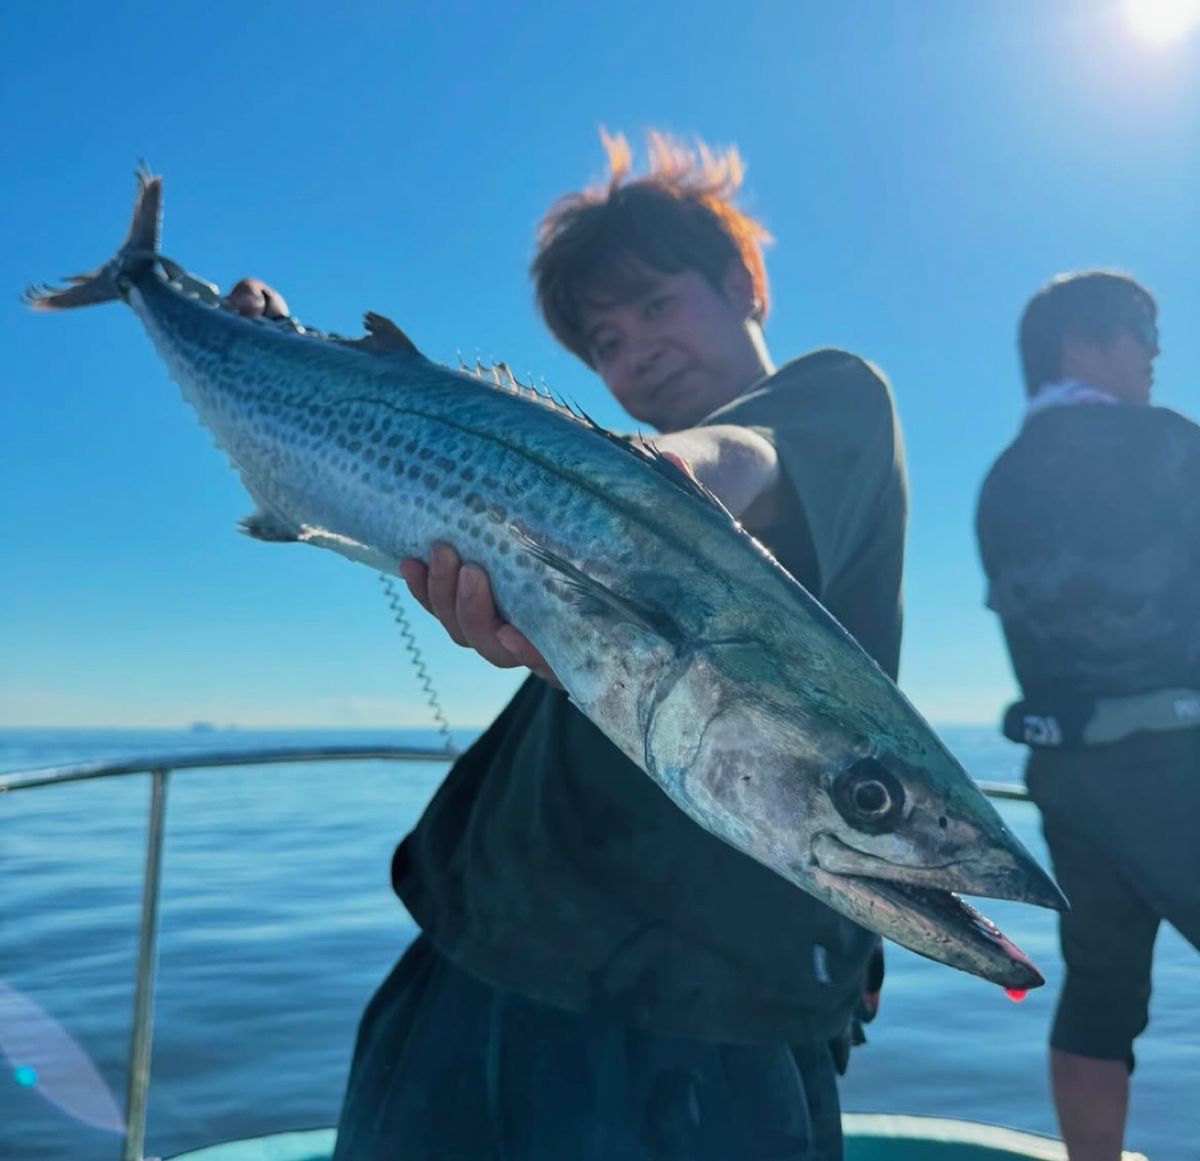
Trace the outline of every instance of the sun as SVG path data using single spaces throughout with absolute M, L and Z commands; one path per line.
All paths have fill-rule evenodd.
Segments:
M 1147 42 L 1158 45 L 1165 45 L 1181 39 L 1200 26 L 1200 0 L 1125 0 L 1125 10 L 1128 21 L 1134 32 Z

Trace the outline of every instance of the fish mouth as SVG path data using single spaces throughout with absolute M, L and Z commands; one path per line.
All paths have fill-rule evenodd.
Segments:
M 1032 962 L 994 923 L 961 899 L 958 892 L 1020 901 L 1060 909 L 1067 903 L 1048 874 L 1028 854 L 998 850 L 933 866 L 910 866 L 891 863 L 846 845 L 830 833 L 822 833 L 814 839 L 812 871 L 846 913 L 920 955 L 961 969 L 1007 988 L 1027 990 L 1044 985 L 1044 978 Z
M 1068 910 L 1067 900 L 1049 874 L 1019 845 L 1010 846 L 1002 841 L 990 843 L 978 851 L 940 863 L 917 865 L 893 862 L 851 846 L 830 832 L 821 832 L 814 837 L 812 849 L 813 858 L 823 871 L 835 875 L 860 877 L 872 882 L 889 881 L 912 886 L 925 886 L 944 891 L 1021 902 L 1057 910 Z
M 846 885 L 872 897 L 886 909 L 907 916 L 907 933 L 885 932 L 891 938 L 921 955 L 962 969 L 1006 988 L 1029 990 L 1045 985 L 1044 977 L 1028 956 L 1005 935 L 998 926 L 951 891 L 890 880 L 876 880 L 854 876 L 841 876 Z M 924 929 L 912 937 L 913 919 Z

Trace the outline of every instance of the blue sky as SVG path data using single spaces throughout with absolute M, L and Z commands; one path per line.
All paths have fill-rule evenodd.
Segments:
M 393 316 L 431 358 L 491 354 L 546 381 L 611 426 L 629 426 L 589 373 L 553 344 L 535 315 L 526 274 L 536 222 L 553 198 L 602 174 L 601 124 L 640 141 L 647 126 L 739 146 L 749 166 L 745 201 L 777 238 L 768 255 L 774 304 L 766 335 L 777 362 L 821 345 L 844 345 L 880 363 L 893 382 L 907 439 L 913 499 L 902 686 L 931 720 L 992 722 L 1013 688 L 998 632 L 985 608 L 970 522 L 979 480 L 1019 422 L 1021 400 L 1013 333 L 1024 300 L 1054 272 L 1098 264 L 1130 269 L 1159 296 L 1163 342 L 1157 401 L 1197 417 L 1200 405 L 1200 34 L 1155 47 L 1135 36 L 1118 0 L 915 0 L 748 4 L 630 2 L 502 5 L 452 2 L 437 4 L 263 5 L 6 4 L 0 22 L 5 159 L 0 179 L 3 395 L 0 405 L 0 499 L 5 564 L 0 577 L 0 724 L 11 725 L 387 725 L 426 724 L 428 715 L 374 576 L 325 552 L 255 543 L 234 532 L 250 501 L 172 385 L 131 312 L 115 306 L 56 317 L 34 316 L 15 302 L 22 286 L 100 264 L 125 232 L 138 157 L 166 176 L 165 253 L 223 286 L 255 273 L 280 286 L 303 321 L 353 334 L 364 308 Z M 450 645 L 415 606 L 420 640 L 451 717 L 462 725 L 486 722 L 517 681 Z

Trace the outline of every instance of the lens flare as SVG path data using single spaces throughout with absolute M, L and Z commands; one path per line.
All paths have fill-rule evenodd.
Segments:
M 12 1069 L 11 1075 L 17 1086 L 33 1089 L 49 1102 L 74 1119 L 96 1128 L 118 1133 L 125 1133 L 123 1115 L 108 1085 L 78 1043 L 51 1017 L 29 998 L 0 981 L 0 1049 Z
M 1145 41 L 1157 45 L 1164 45 L 1180 40 L 1200 26 L 1200 0 L 1126 0 L 1125 9 L 1127 19 L 1134 32 Z

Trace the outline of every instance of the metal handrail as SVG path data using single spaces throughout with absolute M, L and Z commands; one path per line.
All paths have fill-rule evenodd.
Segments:
M 245 750 L 198 752 L 187 751 L 120 761 L 98 761 L 37 768 L 0 774 L 0 794 L 10 791 L 115 776 L 153 772 L 160 769 L 172 771 L 248 765 L 260 765 L 303 762 L 371 760 L 446 761 L 458 755 L 443 748 L 403 747 L 386 745 L 350 746 L 260 748 Z
M 200 753 L 186 752 L 128 760 L 79 763 L 0 774 L 0 797 L 9 792 L 108 777 L 142 774 L 153 775 L 142 896 L 132 1032 L 128 1074 L 122 1161 L 143 1161 L 149 1090 L 163 841 L 168 780 L 171 772 L 224 767 L 308 762 L 380 760 L 399 761 L 448 761 L 457 755 L 443 748 L 375 746 L 285 747 Z
M 1004 783 L 976 780 L 975 784 L 986 796 L 1000 799 L 1018 801 L 1032 801 L 1028 793 L 1023 787 Z
M 166 794 L 170 775 L 177 771 L 231 767 L 331 761 L 450 761 L 458 754 L 442 747 L 353 746 L 285 747 L 205 752 L 184 752 L 118 761 L 98 761 L 61 765 L 0 774 L 0 797 L 9 792 L 116 776 L 151 774 L 152 781 L 141 911 L 122 1161 L 146 1161 L 143 1154 L 149 1091 L 163 842 L 165 828 Z M 989 797 L 1022 801 L 1030 800 L 1023 788 L 995 782 L 979 782 L 978 787 Z

